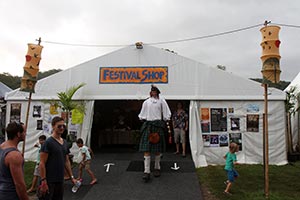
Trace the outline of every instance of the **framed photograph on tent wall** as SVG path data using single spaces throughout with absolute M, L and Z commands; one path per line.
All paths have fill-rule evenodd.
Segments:
M 218 131 L 227 131 L 227 109 L 225 108 L 211 108 L 211 132 Z
M 239 145 L 239 151 L 242 151 L 242 134 L 240 133 L 230 133 L 229 136 L 229 143 L 232 143 L 233 142 Z
M 209 147 L 210 145 L 210 136 L 208 135 L 202 135 L 203 143 L 204 147 Z
M 248 114 L 247 117 L 247 132 L 259 132 L 259 115 L 255 114 Z
M 231 119 L 230 117 L 231 130 L 234 131 L 240 131 L 240 118 L 236 118 L 232 117 Z
M 34 105 L 33 108 L 33 117 L 36 118 L 40 118 L 41 116 L 42 109 L 41 105 Z
M 21 114 L 21 103 L 13 103 L 11 104 L 10 117 L 10 122 L 16 122 L 20 123 L 21 117 L 20 118 Z
M 43 120 L 37 120 L 37 125 L 36 130 L 43 130 Z

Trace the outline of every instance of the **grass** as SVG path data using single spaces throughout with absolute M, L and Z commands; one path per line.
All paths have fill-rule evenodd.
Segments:
M 239 173 L 239 177 L 234 183 L 231 190 L 233 194 L 232 196 L 228 196 L 223 194 L 224 189 L 225 191 L 225 186 L 223 182 L 227 179 L 225 169 L 224 171 L 224 166 L 210 166 L 203 168 L 198 168 L 197 173 L 199 178 L 200 184 L 208 188 L 211 193 L 218 199 L 242 200 L 265 200 L 264 187 L 264 172 L 263 165 L 239 165 L 235 167 Z M 299 179 L 300 169 L 300 162 L 296 162 L 283 166 L 269 166 L 269 199 L 274 200 L 291 200 L 300 199 L 300 183 Z
M 32 182 L 33 174 L 35 166 L 35 162 L 27 161 L 29 162 L 25 162 L 24 165 L 24 177 L 27 188 L 27 189 L 30 188 Z

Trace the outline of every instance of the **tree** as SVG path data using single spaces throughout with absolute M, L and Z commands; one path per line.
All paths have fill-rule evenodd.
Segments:
M 8 73 L 4 72 L 5 73 L 0 73 L 0 81 L 6 85 L 10 88 L 14 90 L 15 89 L 19 88 L 21 83 L 21 78 L 23 77 L 15 76 L 14 76 Z M 56 73 L 62 71 L 61 69 L 53 69 L 43 72 L 39 72 L 38 75 L 38 80 L 40 80 L 51 75 Z
M 300 92 L 296 92 L 299 91 L 297 88 L 298 87 L 293 86 L 287 91 L 286 92 L 285 109 L 286 113 L 287 123 L 288 141 L 288 147 L 289 153 L 291 153 L 293 152 L 292 145 L 292 138 L 291 121 L 291 115 L 293 115 L 298 112 L 299 112 L 300 108 L 300 101 L 299 103 L 300 97 Z M 299 140 L 299 136 L 298 134 L 298 138 Z M 298 140 L 298 144 L 299 146 L 299 142 Z
M 85 83 L 82 83 L 76 86 L 73 86 L 68 89 L 64 92 L 61 92 L 57 93 L 59 99 L 58 106 L 66 113 L 65 120 L 67 127 L 68 125 L 68 121 L 70 112 L 74 109 L 76 109 L 83 113 L 85 112 L 85 107 L 84 102 L 80 101 L 76 101 L 72 100 L 73 95 L 82 87 L 86 85 Z

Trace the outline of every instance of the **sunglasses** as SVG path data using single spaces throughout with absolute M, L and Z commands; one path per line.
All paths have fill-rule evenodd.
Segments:
M 66 126 L 64 125 L 58 125 L 57 128 L 62 129 L 60 128 L 64 128 L 65 130 Z

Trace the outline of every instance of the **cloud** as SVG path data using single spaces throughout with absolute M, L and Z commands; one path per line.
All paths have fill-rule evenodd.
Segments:
M 263 23 L 266 19 L 276 23 L 298 25 L 300 5 L 297 1 L 290 0 L 280 1 L 264 0 L 266 1 L 254 0 L 245 1 L 235 0 L 228 1 L 214 0 L 209 1 L 199 0 L 150 0 L 146 1 L 128 0 L 91 0 L 85 1 L 75 0 L 71 1 L 61 0 L 43 1 L 37 0 L 25 1 L 11 0 L 9 1 L 0 1 L 0 23 L 2 27 L 0 34 L 1 72 L 9 72 L 14 75 L 22 75 L 27 43 L 35 43 L 38 37 L 42 37 L 42 41 L 49 41 L 71 43 L 96 44 L 133 44 L 138 41 L 146 43 L 151 43 L 197 37 L 223 32 Z M 247 78 L 252 77 L 261 77 L 261 49 L 260 44 L 261 40 L 260 27 L 248 30 L 218 37 L 155 46 L 173 50 L 179 54 L 214 67 L 219 64 L 226 66 L 228 71 Z M 41 70 L 47 70 L 55 68 L 65 69 L 112 51 L 118 48 L 101 48 L 66 46 L 42 43 L 45 47 L 42 55 Z M 282 44 L 280 48 L 281 56 L 282 79 L 292 80 L 299 71 L 298 48 L 300 44 L 299 35 L 300 28 L 281 27 L 280 38 Z

